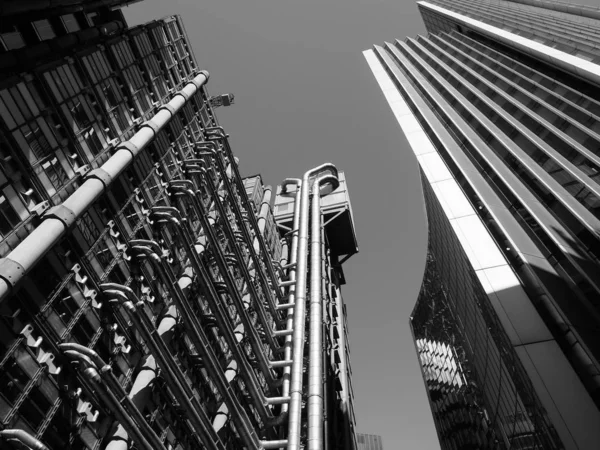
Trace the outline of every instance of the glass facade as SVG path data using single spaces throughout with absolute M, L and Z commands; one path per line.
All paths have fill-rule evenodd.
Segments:
M 560 449 L 564 448 L 550 422 L 483 288 L 429 183 L 425 179 L 423 184 L 429 232 L 429 244 L 423 283 L 411 320 L 411 326 L 442 449 Z
M 28 235 L 37 214 L 49 207 L 59 204 L 79 187 L 86 173 L 101 166 L 111 155 L 119 141 L 129 139 L 143 122 L 148 119 L 167 101 L 169 96 L 183 87 L 197 68 L 189 52 L 180 19 L 172 17 L 143 26 L 131 28 L 118 36 L 99 38 L 95 44 L 79 47 L 60 58 L 49 54 L 50 60 L 17 78 L 8 76 L 0 84 L 0 138 L 1 164 L 0 182 L 5 199 L 1 226 L 0 256 L 4 256 Z M 188 145 L 183 134 L 183 123 L 190 127 L 189 138 L 198 138 L 201 129 L 209 123 L 205 99 L 193 98 L 171 122 L 173 138 L 163 132 L 157 139 L 165 149 L 173 139 L 183 147 Z M 125 192 L 132 192 L 134 187 L 130 183 Z
M 547 0 L 497 0 L 467 1 L 434 0 L 416 2 L 429 34 L 395 41 L 365 52 L 366 58 L 419 163 L 458 240 L 523 370 L 545 413 L 545 419 L 565 449 L 595 448 L 600 446 L 600 433 L 594 424 L 600 422 L 600 346 L 600 283 L 600 241 L 597 234 L 600 224 L 600 108 L 600 76 L 600 9 Z M 446 338 L 430 342 L 416 336 L 418 353 L 444 372 L 462 361 L 444 356 L 461 352 Z M 454 250 L 445 256 L 431 250 L 424 284 L 433 283 L 433 292 L 453 293 L 455 278 L 439 265 L 456 259 Z M 495 437 L 502 446 L 512 438 L 504 423 L 496 422 Z M 421 295 L 417 309 L 427 311 L 441 302 L 429 302 Z M 521 393 L 510 396 L 510 405 L 528 404 Z M 466 326 L 455 328 L 451 334 L 472 334 Z M 463 390 L 472 383 L 465 379 L 452 390 Z M 464 321 L 467 309 L 455 313 L 455 321 Z M 450 236 L 438 239 L 430 229 L 430 239 L 450 241 Z M 484 382 L 496 386 L 496 381 L 484 377 Z M 471 296 L 477 306 L 481 293 Z M 534 425 L 545 436 L 555 436 Z

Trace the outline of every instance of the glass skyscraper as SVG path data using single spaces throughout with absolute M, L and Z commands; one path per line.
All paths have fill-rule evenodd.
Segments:
M 119 7 L 132 1 L 8 1 L 0 3 L 0 276 L 0 449 L 85 450 L 297 449 L 308 444 L 342 450 L 356 448 L 345 304 L 342 299 L 343 261 L 358 251 L 344 174 L 328 163 L 281 187 L 273 211 L 271 192 L 259 175 L 242 178 L 227 135 L 217 122 L 213 106 L 230 105 L 234 96 L 208 97 L 208 73 L 199 69 L 180 17 L 172 16 L 128 28 Z
M 429 34 L 394 42 L 365 51 L 366 58 L 421 167 L 429 230 L 428 257 L 422 289 L 411 320 L 415 343 L 442 448 L 548 448 L 591 449 L 600 447 L 600 283 L 599 203 L 600 199 L 600 10 L 556 1 L 502 0 L 433 0 L 417 2 Z

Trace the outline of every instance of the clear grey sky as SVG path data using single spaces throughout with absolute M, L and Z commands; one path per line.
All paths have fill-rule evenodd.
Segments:
M 423 273 L 426 245 L 426 231 L 417 164 L 361 52 L 375 44 L 425 32 L 413 0 L 181 0 L 173 1 L 147 0 L 124 10 L 130 24 L 137 24 L 170 14 L 182 16 L 200 66 L 212 74 L 207 87 L 211 94 L 231 92 L 235 94 L 235 105 L 217 110 L 219 120 L 231 137 L 232 148 L 239 158 L 242 175 L 261 173 L 266 184 L 276 185 L 286 177 L 299 177 L 309 168 L 330 161 L 346 172 L 355 219 L 360 251 L 345 264 L 347 283 L 344 294 L 349 316 L 351 359 L 358 432 L 382 435 L 385 449 L 435 450 L 439 449 L 408 325 L 409 315 L 414 305 Z

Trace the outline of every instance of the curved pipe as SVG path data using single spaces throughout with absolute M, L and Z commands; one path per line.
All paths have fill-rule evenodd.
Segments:
M 108 386 L 110 384 L 109 377 L 99 375 L 111 372 L 105 368 L 105 364 L 99 371 L 93 359 L 102 361 L 100 357 L 91 350 L 78 344 L 70 343 L 66 344 L 59 344 L 59 348 L 62 350 L 64 355 L 70 359 L 77 361 L 85 367 L 81 372 L 92 386 L 99 397 L 115 415 L 119 423 L 121 423 L 128 433 L 140 447 L 146 450 L 166 450 L 161 441 L 143 418 L 141 418 L 142 423 L 136 423 L 132 417 L 139 419 L 135 414 L 136 410 L 140 417 L 141 415 L 135 406 L 131 411 L 127 411 Z M 124 400 L 124 396 L 119 393 L 119 397 Z M 151 443 L 146 439 L 147 435 L 150 439 Z M 106 385 L 101 380 L 108 381 Z M 88 356 L 93 353 L 94 357 Z M 83 352 L 79 351 L 81 349 L 85 350 Z
M 0 437 L 7 439 L 11 439 L 16 440 L 33 450 L 49 450 L 47 446 L 30 434 L 23 430 L 19 429 L 7 429 L 0 431 Z
M 286 331 L 291 331 L 292 334 L 286 335 L 284 345 L 284 360 L 302 359 L 303 355 L 293 354 L 292 343 L 293 328 L 294 324 L 296 292 L 296 270 L 298 258 L 298 229 L 300 221 L 301 201 L 300 191 L 302 184 L 302 179 L 286 179 L 287 184 L 282 189 L 293 184 L 297 186 L 297 190 L 295 194 L 293 228 L 292 241 L 290 245 L 290 257 L 288 263 L 290 267 L 289 274 L 289 281 L 293 283 L 290 287 L 287 302 L 294 306 L 287 309 L 286 327 Z M 283 373 L 282 396 L 289 397 L 290 393 L 290 381 L 292 366 L 284 367 Z M 282 413 L 287 413 L 289 409 L 289 402 L 282 406 Z M 280 265 L 280 269 L 283 270 Z
M 269 403 L 261 389 L 252 369 L 240 344 L 241 337 L 237 338 L 231 324 L 229 317 L 222 307 L 223 303 L 215 289 L 208 273 L 201 263 L 193 246 L 193 241 L 189 232 L 182 222 L 179 210 L 172 207 L 154 207 L 151 216 L 173 224 L 177 232 L 181 236 L 186 252 L 194 270 L 202 280 L 206 293 L 207 300 L 214 315 L 219 329 L 225 338 L 228 346 L 234 354 L 234 358 L 241 366 L 241 375 L 249 391 L 254 403 L 262 418 L 267 421 L 273 418 L 272 414 L 266 407 Z
M 205 85 L 209 76 L 207 71 L 201 71 L 195 78 L 185 85 L 181 91 L 177 92 L 169 102 L 159 108 L 157 113 L 147 122 L 128 140 L 118 145 L 114 153 L 98 170 L 89 174 L 78 188 L 60 206 L 65 208 L 73 222 L 82 216 L 88 209 L 132 163 L 135 156 L 142 152 L 153 139 L 155 135 L 168 124 L 173 116 L 187 103 L 188 99 Z M 21 269 L 8 277 L 0 272 L 0 304 L 6 297 L 10 291 L 61 238 L 67 231 L 68 225 L 60 219 L 51 214 L 47 214 L 42 217 L 43 221 L 15 248 L 5 258 L 16 263 Z M 100 174 L 94 176 L 94 172 Z
M 328 171 L 337 177 L 337 170 L 333 164 L 327 163 L 307 171 L 303 176 L 300 196 L 301 202 L 298 245 L 297 277 L 295 291 L 296 295 L 292 344 L 292 353 L 295 357 L 291 368 L 290 399 L 288 426 L 288 450 L 300 450 L 300 443 L 303 371 L 303 363 L 305 320 L 305 309 L 307 282 L 306 276 L 307 272 L 309 221 L 309 182 L 310 178 Z
M 322 187 L 327 184 L 331 184 L 334 190 L 340 185 L 337 176 L 329 175 L 319 176 L 313 183 L 312 192 L 311 237 L 310 298 L 309 302 L 310 306 L 309 356 L 308 391 L 307 403 L 308 411 L 308 433 L 307 446 L 308 450 L 323 450 L 324 417 L 323 378 L 323 316 L 322 309 L 323 305 L 322 294 L 322 247 L 323 243 L 322 232 L 322 221 L 320 203 Z
M 266 261 L 263 261 L 267 267 L 267 271 L 272 275 L 271 280 L 271 287 L 262 270 L 258 270 L 259 277 L 261 281 L 262 289 L 267 298 L 267 302 L 272 316 L 277 323 L 280 319 L 279 314 L 276 308 L 276 304 L 281 296 L 279 290 L 275 288 L 277 282 L 267 248 L 260 230 L 260 226 L 252 208 L 250 207 L 245 188 L 237 170 L 237 165 L 234 163 L 229 165 L 234 172 L 232 175 L 237 185 L 239 197 L 243 202 L 246 201 L 245 207 L 247 212 L 247 218 L 243 214 L 238 203 L 232 200 L 231 205 L 235 215 L 239 222 L 241 231 L 248 245 L 248 251 L 257 269 L 260 267 L 260 259 L 254 247 L 254 242 L 245 224 L 246 219 L 250 220 L 251 223 L 256 225 L 255 229 L 254 238 L 258 244 Z M 205 142 L 195 147 L 206 152 L 216 163 L 217 169 L 221 175 L 221 179 L 227 191 L 233 196 L 234 191 L 224 163 L 223 158 L 214 142 Z M 214 184 L 207 183 L 212 190 L 214 191 Z M 276 292 L 276 299 L 272 299 L 272 292 Z M 228 159 L 233 160 L 232 154 Z
M 223 444 L 218 445 L 219 439 L 210 424 L 210 420 L 189 387 L 180 368 L 162 339 L 144 312 L 140 312 L 135 305 L 143 305 L 132 289 L 118 284 L 110 283 L 105 283 L 100 285 L 102 292 L 116 300 L 128 310 L 135 327 L 140 333 L 148 346 L 152 355 L 157 359 L 163 376 L 167 381 L 169 387 L 173 392 L 178 401 L 186 412 L 196 434 L 203 437 L 204 441 L 199 441 L 200 446 L 204 445 L 215 450 L 224 450 Z
M 255 216 L 252 212 L 252 209 L 238 168 L 236 164 L 232 164 L 233 178 L 237 186 L 242 204 L 248 213 L 248 217 L 250 224 L 254 229 L 255 235 L 258 240 L 262 255 L 264 256 L 264 262 L 273 287 L 277 285 L 277 279 L 268 250 L 267 246 L 262 235 L 260 235 L 257 221 Z M 232 152 L 226 135 L 222 127 L 208 128 L 206 132 L 213 135 L 207 139 L 221 139 L 228 158 L 233 161 L 234 157 Z M 272 310 L 275 315 L 274 306 L 282 300 L 282 293 L 278 290 L 274 288 L 275 296 L 277 301 L 269 300 L 272 305 Z
M 249 449 L 258 450 L 260 442 L 245 411 L 241 406 L 237 398 L 221 372 L 220 365 L 204 332 L 197 320 L 180 288 L 174 280 L 170 270 L 166 270 L 160 257 L 150 248 L 143 244 L 147 244 L 154 249 L 161 248 L 154 241 L 142 240 L 131 240 L 132 249 L 145 255 L 152 263 L 165 284 L 177 306 L 188 332 L 188 336 L 196 349 L 204 356 L 207 371 L 221 394 L 230 412 L 237 431 L 241 439 Z
M 215 260 L 218 265 L 227 286 L 232 299 L 235 303 L 244 327 L 250 339 L 250 343 L 260 365 L 261 371 L 271 386 L 277 386 L 278 382 L 271 371 L 271 364 L 264 353 L 261 340 L 247 313 L 246 308 L 235 283 L 232 279 L 220 244 L 212 226 L 208 219 L 203 205 L 193 190 L 193 183 L 188 180 L 178 180 L 170 184 L 171 189 L 175 192 L 189 196 L 196 213 L 201 222 L 206 235 L 214 248 Z M 265 334 L 271 333 L 271 329 L 265 328 Z M 256 310 L 258 311 L 261 305 L 257 303 Z M 238 259 L 243 255 L 237 254 Z M 240 265 L 240 269 L 245 268 Z
M 238 265 L 248 289 L 254 301 L 255 307 L 269 345 L 272 351 L 276 353 L 279 349 L 279 345 L 273 337 L 271 325 L 261 299 L 254 286 L 253 281 L 247 268 L 243 263 Z M 222 202 L 210 181 L 206 179 L 210 194 L 221 217 L 226 218 L 226 212 Z M 228 220 L 224 220 L 224 230 L 231 242 L 236 243 L 235 233 Z M 224 265 L 221 269 L 225 271 L 226 278 L 229 288 L 237 293 L 235 283 L 232 278 L 227 265 Z M 239 246 L 235 244 L 231 246 L 235 254 L 236 260 L 240 262 L 245 261 L 244 256 Z M 198 172 L 206 177 L 206 170 L 199 167 Z M 218 251 L 222 254 L 222 250 L 219 244 L 215 241 L 214 243 Z M 277 324 L 279 313 L 275 316 L 271 315 Z M 269 294 L 263 287 L 264 295 L 268 298 Z M 241 222 L 241 228 L 244 229 L 245 225 Z M 209 238 L 212 230 L 208 230 Z M 250 250 L 251 241 L 247 247 Z
M 278 342 L 274 339 L 272 326 L 269 322 L 269 319 L 261 298 L 255 288 L 254 283 L 246 265 L 240 263 L 238 267 L 246 284 L 246 286 L 253 300 L 259 319 L 264 330 L 267 341 L 272 351 L 276 353 L 281 350 Z M 236 244 L 231 246 L 238 262 L 245 261 L 243 252 L 237 242 L 233 228 L 228 220 L 223 220 L 225 232 L 231 241 Z M 210 183 L 207 183 L 212 197 L 219 213 L 221 217 L 227 217 L 224 206 L 218 194 Z M 271 315 L 275 323 L 279 323 L 279 311 L 276 316 Z M 264 286 L 262 291 L 268 300 L 270 287 L 266 292 Z M 259 279 L 262 272 L 259 265 L 256 268 L 259 275 Z M 251 242 L 247 241 L 246 247 L 250 252 Z M 241 221 L 241 230 L 245 229 L 245 224 Z M 205 173 L 205 170 L 201 169 L 199 173 Z

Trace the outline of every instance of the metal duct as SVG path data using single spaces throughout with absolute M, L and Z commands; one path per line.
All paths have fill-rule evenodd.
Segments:
M 25 431 L 20 429 L 6 429 L 1 431 L 0 432 L 0 437 L 1 437 L 7 440 L 16 440 L 33 450 L 50 450 L 43 443 Z
M 194 187 L 192 182 L 188 180 L 178 180 L 170 184 L 171 190 L 175 193 L 188 195 L 197 215 L 201 222 L 202 226 L 209 241 L 212 245 L 215 256 L 215 260 L 218 265 L 228 289 L 230 295 L 235 304 L 243 323 L 244 328 L 250 339 L 249 340 L 263 374 L 267 380 L 273 383 L 275 379 L 272 371 L 270 362 L 264 353 L 261 340 L 256 329 L 252 324 L 234 280 L 231 277 L 221 246 L 212 226 L 209 221 L 204 207 L 201 200 L 197 198 L 197 193 L 193 191 Z M 235 240 L 235 236 L 231 235 L 230 238 Z M 207 287 L 212 286 L 211 281 Z M 207 278 L 208 282 L 212 278 Z M 266 334 L 270 330 L 265 330 Z
M 180 91 L 176 93 L 168 103 L 160 107 L 155 115 L 149 120 L 140 126 L 139 130 L 127 141 L 120 143 L 116 148 L 113 155 L 99 168 L 90 172 L 80 187 L 60 205 L 51 208 L 43 217 L 43 222 L 5 258 L 0 259 L 6 272 L 6 267 L 13 269 L 10 274 L 0 273 L 0 302 L 4 300 L 14 286 L 21 281 L 25 275 L 61 238 L 67 230 L 110 186 L 115 179 L 132 164 L 134 157 L 145 149 L 155 136 L 187 102 L 189 98 L 205 85 L 209 77 L 208 72 L 202 71 Z
M 208 272 L 201 263 L 194 248 L 190 232 L 182 222 L 179 210 L 172 207 L 154 207 L 151 216 L 156 219 L 170 222 L 181 237 L 185 250 L 194 270 L 203 283 L 206 297 L 219 329 L 226 341 L 236 360 L 240 365 L 239 369 L 245 384 L 261 417 L 266 421 L 273 418 L 271 412 L 267 408 L 268 402 L 242 349 L 239 344 L 241 337 L 237 338 L 229 317 L 223 307 L 223 303 L 214 287 Z M 208 223 L 207 227 L 212 228 Z
M 192 310 L 187 300 L 176 283 L 170 270 L 163 262 L 156 252 L 161 252 L 160 247 L 155 241 L 141 240 L 133 240 L 129 242 L 134 252 L 139 252 L 146 256 L 153 265 L 170 293 L 177 306 L 187 330 L 187 334 L 197 351 L 201 353 L 208 373 L 224 400 L 232 417 L 237 432 L 247 448 L 251 450 L 259 450 L 260 442 L 248 416 L 226 380 L 220 368 L 218 359 L 214 353 L 205 333 Z
M 289 185 L 296 185 L 296 190 L 294 206 L 294 215 L 293 222 L 292 239 L 290 247 L 290 257 L 288 263 L 290 267 L 288 278 L 290 282 L 293 283 L 289 290 L 289 293 L 287 301 L 290 306 L 287 310 L 286 329 L 292 331 L 292 334 L 286 336 L 284 346 L 284 360 L 293 360 L 297 358 L 302 358 L 302 355 L 293 354 L 292 342 L 294 319 L 295 314 L 296 286 L 296 267 L 298 259 L 298 230 L 300 221 L 301 193 L 302 179 L 286 179 L 283 184 L 282 189 Z M 290 395 L 290 381 L 292 366 L 284 368 L 283 374 L 282 395 L 286 397 Z M 289 409 L 289 403 L 282 406 L 282 413 L 287 413 Z
M 322 308 L 323 304 L 322 293 L 322 250 L 323 244 L 321 212 L 320 208 L 321 188 L 328 183 L 332 185 L 334 191 L 339 185 L 336 169 L 333 175 L 320 176 L 313 182 L 312 191 L 311 238 L 310 297 L 309 301 L 310 307 L 309 355 L 308 394 L 307 402 L 308 412 L 308 435 L 307 446 L 308 450 L 323 450 L 324 411 L 323 390 L 323 317 Z
M 293 334 L 292 339 L 292 352 L 294 356 L 291 371 L 290 401 L 288 427 L 288 450 L 300 450 L 301 413 L 302 401 L 304 336 L 305 324 L 305 309 L 307 282 L 309 207 L 309 184 L 310 178 L 327 171 L 337 174 L 337 170 L 334 165 L 327 163 L 310 170 L 303 175 L 300 195 L 300 216 L 298 246 L 297 277 L 295 291 L 296 295 Z
M 75 343 L 64 343 L 58 345 L 65 356 L 79 363 L 79 370 L 98 396 L 124 427 L 128 433 L 140 447 L 146 450 L 166 450 L 162 442 L 146 421 L 137 408 L 131 403 L 131 399 L 127 396 L 122 387 L 114 377 L 110 366 L 106 365 L 96 352 L 88 348 Z
M 126 308 L 135 327 L 141 334 L 151 353 L 158 361 L 162 376 L 164 377 L 178 402 L 185 411 L 195 434 L 204 440 L 199 440 L 199 444 L 214 450 L 224 449 L 213 429 L 210 425 L 210 421 L 196 397 L 195 397 L 177 363 L 160 335 L 155 338 L 157 333 L 145 312 L 138 310 L 135 305 L 144 305 L 130 288 L 112 283 L 106 283 L 99 286 L 104 294 L 116 300 Z M 144 384 L 147 385 L 153 380 L 147 379 Z M 133 390 L 129 395 L 133 397 Z

